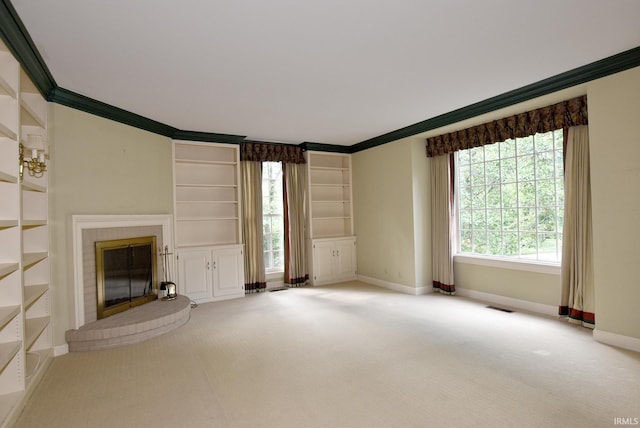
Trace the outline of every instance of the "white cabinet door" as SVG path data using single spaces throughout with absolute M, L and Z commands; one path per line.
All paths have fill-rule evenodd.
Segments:
M 312 246 L 313 257 L 312 266 L 312 281 L 314 285 L 318 285 L 347 280 L 352 280 L 356 278 L 356 259 L 355 238 L 346 238 L 314 240 Z
M 320 283 L 330 282 L 333 278 L 335 248 L 333 241 L 321 241 L 313 244 L 313 284 Z
M 244 265 L 242 251 L 240 248 L 230 248 L 226 249 L 212 250 L 213 272 L 213 293 L 214 297 L 228 296 L 233 295 L 243 295 L 244 291 Z
M 356 268 L 355 241 L 351 239 L 348 240 L 337 240 L 335 243 L 335 248 L 334 267 L 333 271 L 335 280 L 348 280 L 356 278 Z
M 212 294 L 211 283 L 211 251 L 207 249 L 199 249 L 197 250 L 181 250 L 177 253 L 178 261 L 178 282 L 177 286 L 179 294 L 183 294 L 196 301 L 200 300 L 211 299 Z

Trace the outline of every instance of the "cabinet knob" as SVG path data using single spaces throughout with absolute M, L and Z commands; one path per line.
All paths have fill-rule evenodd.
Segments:
M 210 262 L 207 262 L 207 270 L 210 270 Z

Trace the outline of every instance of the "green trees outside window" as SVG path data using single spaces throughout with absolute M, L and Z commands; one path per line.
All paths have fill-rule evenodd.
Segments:
M 563 136 L 562 129 L 550 132 L 461 151 L 456 154 L 456 185 L 457 223 L 459 235 L 458 253 L 518 258 L 545 261 L 561 261 L 564 200 L 563 161 Z

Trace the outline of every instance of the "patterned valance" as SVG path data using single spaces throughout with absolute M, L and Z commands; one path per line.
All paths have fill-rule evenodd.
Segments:
M 532 135 L 575 126 L 588 124 L 587 103 L 587 95 L 579 97 L 527 112 L 496 120 L 459 131 L 433 137 L 427 139 L 427 156 L 432 157 L 503 141 L 514 138 L 520 138 Z
M 296 163 L 296 164 L 305 163 L 305 160 L 302 148 L 298 146 L 277 144 L 257 143 L 249 143 L 247 142 L 240 145 L 240 157 L 242 161 L 271 162 Z

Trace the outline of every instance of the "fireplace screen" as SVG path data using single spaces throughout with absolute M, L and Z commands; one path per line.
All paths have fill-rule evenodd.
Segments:
M 157 299 L 156 259 L 155 255 L 156 241 L 155 236 L 146 237 L 96 242 L 96 262 L 97 284 L 97 318 L 101 319 L 130 308 Z

